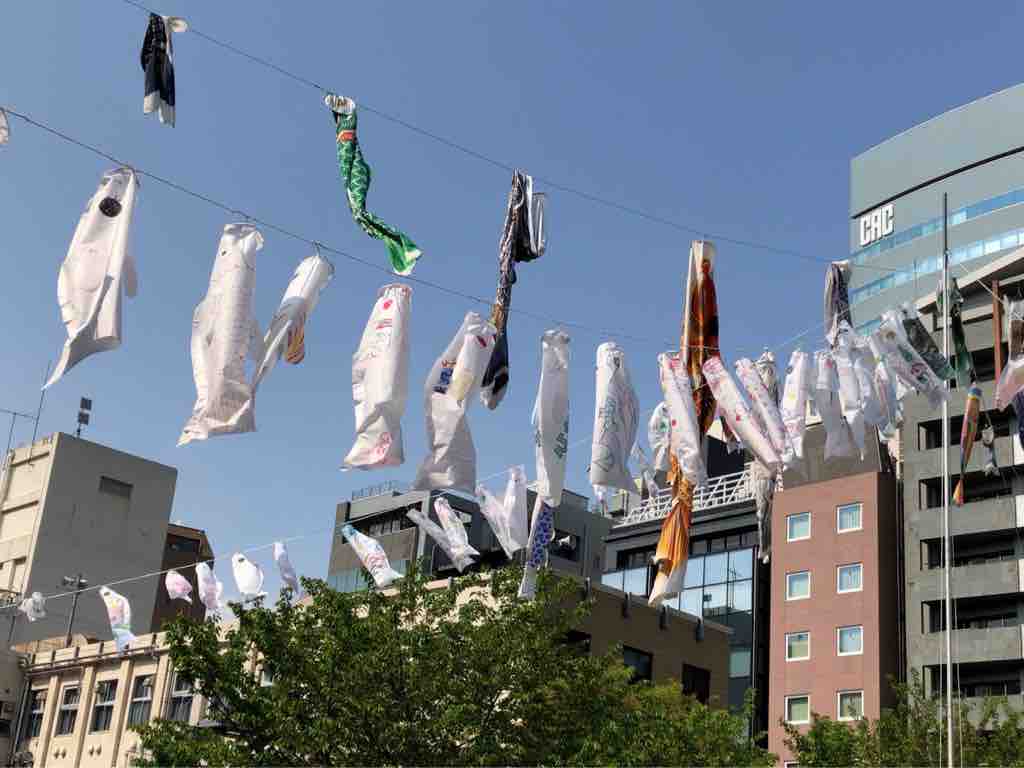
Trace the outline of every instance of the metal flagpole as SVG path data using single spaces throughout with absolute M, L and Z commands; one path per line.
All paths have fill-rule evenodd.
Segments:
M 954 768 L 953 754 L 952 685 L 953 680 L 952 659 L 952 602 L 950 585 L 951 563 L 949 495 L 950 491 L 949 458 L 950 437 L 948 395 L 949 381 L 945 382 L 947 397 L 942 404 L 942 431 L 943 511 L 944 582 L 945 596 L 946 693 L 947 743 L 947 767 Z M 942 266 L 943 352 L 945 361 L 949 359 L 949 305 L 948 272 L 948 194 L 943 192 L 943 243 Z

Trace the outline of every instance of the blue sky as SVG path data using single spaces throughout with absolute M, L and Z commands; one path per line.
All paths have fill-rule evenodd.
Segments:
M 529 172 L 700 229 L 832 259 L 847 254 L 849 160 L 856 153 L 933 115 L 1015 83 L 1022 10 L 1006 4 L 935 4 L 455 3 L 190 3 L 162 0 L 157 10 L 183 16 L 199 29 L 381 110 Z M 79 396 L 95 402 L 88 438 L 174 466 L 180 471 L 172 517 L 208 530 L 227 584 L 230 552 L 330 527 L 336 504 L 364 485 L 411 478 L 425 450 L 421 391 L 426 373 L 468 310 L 488 308 L 414 285 L 410 398 L 405 418 L 406 466 L 372 473 L 342 473 L 336 468 L 353 441 L 349 364 L 378 288 L 390 280 L 382 273 L 335 257 L 337 272 L 307 328 L 307 356 L 299 367 L 279 365 L 258 391 L 257 433 L 174 447 L 195 398 L 189 353 L 192 311 L 205 292 L 226 213 L 142 178 L 132 241 L 140 276 L 139 296 L 126 304 L 126 344 L 82 363 L 47 393 L 40 434 L 73 430 Z M 333 127 L 319 93 L 187 33 L 176 37 L 177 128 L 168 128 L 142 113 L 143 77 L 137 60 L 147 16 L 118 0 L 73 3 L 38 0 L 7 7 L 0 36 L 0 105 L 8 105 L 139 166 L 262 218 L 383 265 L 385 248 L 359 231 L 348 212 L 336 166 Z M 0 151 L 1 286 L 0 407 L 34 411 L 44 370 L 65 340 L 55 296 L 57 274 L 81 210 L 109 163 L 12 118 L 12 142 Z M 689 234 L 549 189 L 549 248 L 542 260 L 520 267 L 512 307 L 651 339 L 677 339 Z M 414 275 L 489 299 L 495 290 L 497 245 L 509 183 L 509 173 L 365 111 L 360 114 L 360 141 L 374 173 L 368 207 L 411 235 L 425 252 Z M 777 344 L 820 321 L 824 265 L 720 242 L 716 269 L 723 349 L 728 360 Z M 534 477 L 530 419 L 545 323 L 513 314 L 510 323 L 512 388 L 496 413 L 475 405 L 470 417 L 481 477 L 521 462 Z M 265 328 L 306 245 L 264 229 L 266 245 L 257 258 L 256 310 Z M 570 441 L 584 439 L 592 429 L 594 348 L 608 336 L 572 329 Z M 664 343 L 622 340 L 645 413 L 660 400 L 655 358 Z M 290 544 L 294 564 L 306 575 L 325 576 L 331 536 L 323 531 Z M 573 446 L 567 486 L 587 493 L 588 446 Z M 253 555 L 278 586 L 268 549 Z M 28 441 L 32 426 L 20 423 L 15 442 Z

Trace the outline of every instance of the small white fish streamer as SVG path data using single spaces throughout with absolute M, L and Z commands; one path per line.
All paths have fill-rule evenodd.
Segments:
M 197 576 L 199 598 L 207 610 L 207 616 L 217 613 L 225 607 L 222 600 L 223 590 L 223 584 L 206 562 L 198 562 L 195 567 Z
M 46 617 L 45 604 L 45 597 L 39 592 L 33 592 L 31 596 L 23 599 L 19 605 L 18 610 L 25 615 L 29 622 L 33 622 L 42 619 Z
M 191 595 L 192 591 L 192 587 L 189 581 L 181 574 L 177 571 L 172 569 L 165 574 L 165 586 L 169 599 L 173 600 L 180 599 L 185 601 L 190 604 L 192 603 Z
M 479 388 L 495 343 L 496 329 L 490 322 L 484 321 L 476 312 L 469 312 L 443 354 L 436 360 L 426 380 L 424 391 L 428 451 L 419 468 L 412 487 L 416 490 L 447 488 L 472 492 L 476 483 L 476 452 L 467 421 L 467 411 Z
M 403 576 L 391 567 L 385 551 L 377 540 L 358 531 L 348 523 L 342 527 L 341 532 L 345 539 L 353 549 L 373 579 L 378 588 L 383 588 L 388 586 Z
M 843 418 L 840 404 L 838 375 L 831 351 L 819 350 L 816 354 L 816 374 L 814 395 L 816 407 L 826 431 L 826 440 L 823 457 L 826 461 L 833 458 L 848 458 L 856 455 L 856 449 L 847 423 Z
M 736 375 L 745 391 L 756 421 L 765 435 L 770 441 L 775 452 L 783 464 L 790 464 L 795 457 L 775 399 L 769 391 L 756 365 L 748 358 L 740 358 L 735 364 Z
M 239 552 L 232 556 L 232 565 L 233 573 L 237 587 L 244 600 L 250 600 L 261 597 L 265 597 L 267 593 L 262 590 L 264 575 L 261 568 Z
M 408 376 L 410 343 L 408 329 L 411 307 L 411 288 L 396 283 L 381 287 L 352 363 L 352 390 L 355 407 L 355 442 L 342 464 L 343 469 L 372 469 L 385 466 L 397 466 L 405 462 L 401 423 L 408 395 Z
M 291 588 L 294 597 L 301 597 L 302 593 L 301 583 L 295 570 L 290 560 L 286 546 L 283 542 L 275 541 L 273 549 L 273 556 L 279 572 L 280 577 L 283 583 Z
M 122 341 L 122 294 L 133 297 L 137 294 L 137 274 L 134 260 L 127 248 L 138 185 L 135 173 L 130 168 L 118 168 L 104 174 L 97 190 L 89 201 L 79 221 L 58 277 L 58 301 L 68 337 L 56 366 L 44 389 L 54 384 L 69 370 L 90 355 L 118 348 Z
M 305 357 L 305 326 L 317 303 L 321 292 L 334 275 L 334 269 L 327 260 L 318 253 L 304 259 L 296 269 L 265 335 L 263 355 L 254 375 L 252 387 L 254 392 L 282 355 L 289 364 L 300 364 Z
M 123 652 L 136 642 L 136 637 L 131 630 L 131 610 L 129 602 L 124 596 L 105 586 L 100 588 L 99 594 L 105 605 L 107 610 L 112 632 L 118 652 Z
M 509 470 L 509 479 L 503 501 L 499 501 L 484 485 L 477 486 L 477 495 L 481 513 L 487 521 L 506 554 L 511 559 L 517 551 L 526 548 L 528 540 L 526 513 L 526 490 L 522 467 L 514 467 Z
M 262 339 L 255 318 L 253 306 L 256 254 L 263 246 L 263 236 L 251 224 L 231 224 L 224 227 L 206 296 L 196 308 L 193 318 L 191 351 L 197 398 L 193 412 L 178 441 L 178 446 L 217 435 L 255 431 L 254 392 L 246 377 L 245 362 L 247 357 L 262 358 Z
M 469 545 L 466 530 L 460 518 L 443 496 L 437 496 L 434 501 L 433 506 L 440 525 L 436 524 L 417 510 L 407 511 L 407 516 L 438 544 L 460 573 L 473 562 L 473 557 L 479 555 L 478 551 Z
M 9 121 L 6 112 L 0 107 L 0 146 L 8 143 L 10 135 Z

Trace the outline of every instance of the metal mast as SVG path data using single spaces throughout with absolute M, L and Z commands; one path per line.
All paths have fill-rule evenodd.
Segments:
M 947 768 L 954 768 L 953 751 L 953 698 L 952 685 L 953 681 L 952 658 L 952 603 L 950 583 L 951 569 L 950 513 L 949 504 L 950 485 L 949 464 L 950 435 L 948 396 L 949 380 L 945 384 L 947 391 L 947 397 L 942 404 L 942 436 L 943 508 L 944 587 L 945 591 L 945 620 L 946 672 Z M 943 353 L 945 361 L 949 359 L 949 294 L 948 271 L 948 195 L 944 191 L 943 198 L 942 306 L 943 318 Z

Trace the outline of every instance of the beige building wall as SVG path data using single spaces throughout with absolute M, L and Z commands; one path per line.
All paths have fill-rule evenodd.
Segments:
M 161 569 L 177 474 L 173 468 L 60 432 L 13 451 L 0 484 L 0 589 L 18 596 L 36 591 L 48 596 L 59 592 L 62 578 L 80 573 L 94 586 Z M 47 618 L 33 623 L 18 619 L 12 627 L 0 621 L 0 632 L 10 632 L 12 644 L 64 635 L 71 608 L 71 597 L 61 597 L 47 601 Z M 134 631 L 150 631 L 159 578 L 118 585 L 132 606 Z M 76 614 L 75 631 L 97 638 L 109 637 L 109 625 L 102 602 L 94 590 L 82 594 Z
M 26 672 L 30 692 L 22 719 L 18 751 L 31 751 L 35 766 L 82 766 L 86 768 L 129 766 L 137 752 L 139 738 L 129 722 L 136 682 L 141 678 L 152 676 L 152 692 L 146 717 L 139 722 L 170 716 L 173 697 L 174 677 L 164 633 L 140 636 L 139 643 L 125 654 L 118 654 L 112 640 L 35 654 L 31 657 Z M 61 703 L 70 688 L 79 691 L 73 726 L 67 733 L 59 733 L 61 722 Z M 110 683 L 116 684 L 109 724 L 103 717 L 97 719 L 97 706 L 100 687 Z M 193 696 L 188 712 L 189 723 L 196 724 L 202 715 L 205 705 L 199 696 Z M 29 710 L 38 691 L 46 695 L 37 728 Z M 145 701 L 139 701 L 139 711 L 145 712 Z

